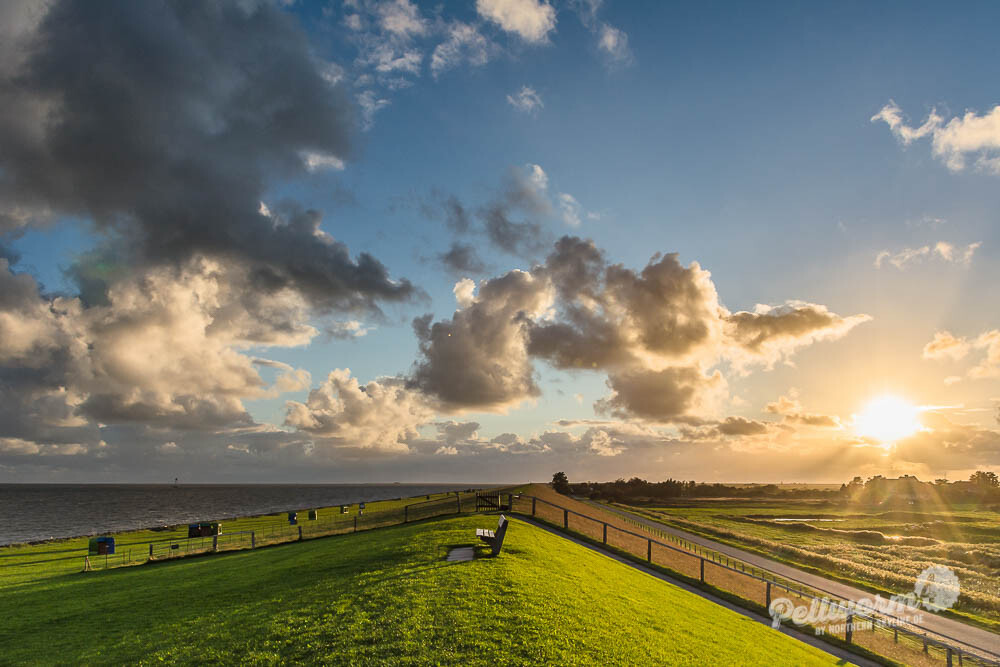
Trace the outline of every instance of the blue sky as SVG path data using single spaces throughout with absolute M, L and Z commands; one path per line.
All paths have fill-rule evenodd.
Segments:
M 994 309 L 1000 169 L 992 165 L 1000 144 L 994 28 L 999 10 L 989 2 L 950 7 L 937 3 L 695 4 L 481 0 L 476 3 L 300 2 L 238 10 L 266 24 L 287 22 L 306 44 L 305 68 L 315 68 L 354 117 L 348 150 L 320 150 L 336 160 L 315 170 L 262 167 L 261 201 L 274 212 L 287 200 L 322 213 L 322 229 L 350 250 L 375 256 L 394 280 L 405 277 L 418 288 L 412 298 L 378 304 L 380 312 L 331 310 L 310 302 L 306 323 L 354 322 L 356 336 L 314 335 L 294 346 L 235 337 L 219 349 L 308 371 L 309 381 L 270 392 L 233 391 L 258 433 L 278 432 L 269 456 L 291 445 L 304 451 L 291 468 L 267 458 L 233 465 L 225 474 L 287 479 L 322 449 L 324 474 L 382 479 L 409 468 L 429 479 L 467 479 L 483 461 L 497 461 L 503 474 L 529 476 L 559 465 L 578 477 L 648 474 L 734 480 L 734 475 L 833 482 L 849 469 L 818 472 L 817 452 L 851 451 L 848 464 L 872 471 L 954 474 L 1000 466 L 995 417 L 997 386 L 990 336 L 999 326 Z M 649 369 L 696 367 L 705 383 L 719 370 L 726 390 L 700 407 L 654 416 L 630 403 L 617 412 L 594 405 L 614 392 L 611 378 L 637 374 L 636 361 L 579 371 L 554 369 L 551 358 L 529 353 L 538 389 L 500 402 L 459 404 L 421 382 L 417 368 L 428 359 L 412 326 L 413 318 L 431 312 L 431 322 L 451 322 L 457 307 L 454 286 L 463 277 L 480 284 L 517 268 L 539 278 L 554 240 L 566 234 L 591 240 L 611 264 L 640 272 L 656 253 L 677 253 L 680 266 L 705 269 L 725 313 L 720 327 L 736 326 L 729 315 L 747 310 L 773 336 L 762 350 L 723 341 L 697 361 L 659 358 Z M 80 263 L 80 249 L 102 248 L 125 227 L 94 227 L 94 206 L 68 205 L 51 197 L 54 213 L 11 227 L 0 240 L 20 255 L 10 272 L 32 275 L 48 290 L 72 299 L 79 288 L 63 271 Z M 320 419 L 311 397 L 333 369 L 347 369 L 361 384 L 393 377 L 420 408 L 388 438 L 366 435 L 346 412 L 323 415 L 324 427 L 288 420 L 290 400 Z M 80 461 L 104 447 L 127 448 L 95 433 L 34 439 L 19 427 L 7 433 L 11 455 L 0 464 L 7 478 L 155 478 L 161 470 L 139 470 L 122 448 L 119 464 L 52 465 L 51 447 L 80 444 Z M 183 470 L 194 471 L 245 435 L 246 423 L 172 435 L 162 421 L 109 423 L 81 416 L 98 430 L 112 427 L 157 452 L 184 450 Z M 518 179 L 530 184 L 535 210 L 512 207 L 513 220 L 537 223 L 542 244 L 527 252 L 507 252 L 480 229 L 477 214 L 500 200 Z M 903 397 L 921 413 L 910 443 L 877 443 L 852 429 L 852 415 L 881 393 Z M 455 241 L 473 245 L 486 266 L 479 271 L 449 271 L 438 257 Z M 466 236 L 447 227 L 440 204 L 450 196 L 461 202 L 475 222 Z M 795 449 L 787 469 L 746 472 L 745 456 L 786 458 Z M 961 457 L 943 458 L 935 433 L 968 439 Z M 797 315 L 832 313 L 813 329 L 784 329 Z M 122 395 L 154 389 L 179 401 L 184 391 L 143 380 Z M 558 300 L 534 324 L 561 319 L 572 304 Z M 826 416 L 834 427 L 808 430 L 794 415 Z M 46 23 L 24 19 L 18 39 L 46 33 Z M 131 281 L 155 263 L 148 252 L 128 269 Z M 531 454 L 492 441 L 503 433 L 515 434 Z M 161 73 L 137 68 L 123 74 L 154 85 Z M 946 352 L 924 348 L 941 331 L 952 335 Z M 468 424 L 463 438 L 447 440 L 444 423 Z M 756 425 L 732 434 L 720 425 L 737 418 Z M 441 48 L 458 34 L 468 50 L 447 54 Z M 267 385 L 286 367 L 256 366 Z M 767 408 L 783 395 L 799 405 L 784 412 Z M 562 206 L 566 194 L 579 224 L 568 224 Z M 113 160 L 117 149 L 109 144 L 94 158 Z M 0 173 L 18 173 L 18 164 L 0 162 Z M 5 205 L 25 207 L 12 194 L 1 194 Z M 940 120 L 919 131 L 933 111 Z

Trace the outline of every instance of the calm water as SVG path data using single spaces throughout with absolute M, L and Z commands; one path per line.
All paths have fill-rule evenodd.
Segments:
M 68 485 L 0 484 L 0 545 L 13 543 L 187 523 L 351 503 L 366 502 L 470 488 L 461 484 L 312 485 L 116 485 Z

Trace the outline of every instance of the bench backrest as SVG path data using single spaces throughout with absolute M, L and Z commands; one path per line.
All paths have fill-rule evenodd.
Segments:
M 505 516 L 501 515 L 499 520 L 497 529 L 494 535 L 494 540 L 492 546 L 492 552 L 494 556 L 499 555 L 500 551 L 501 551 L 505 535 L 509 522 Z

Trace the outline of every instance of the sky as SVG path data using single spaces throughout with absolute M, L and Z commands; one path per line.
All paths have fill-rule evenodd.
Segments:
M 506 482 L 547 479 L 564 470 L 571 480 L 641 477 L 733 482 L 838 482 L 875 474 L 963 479 L 976 469 L 1000 471 L 1000 317 L 993 303 L 1000 278 L 1000 98 L 994 34 L 1000 8 L 984 1 L 957 9 L 936 3 L 628 3 L 597 0 L 483 0 L 437 3 L 398 0 L 93 3 L 9 1 L 0 6 L 0 482 Z

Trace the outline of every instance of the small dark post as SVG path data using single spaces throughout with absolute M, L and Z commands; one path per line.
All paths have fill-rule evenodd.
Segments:
M 404 523 L 408 523 L 408 505 L 404 505 Z
M 928 652 L 928 645 L 926 633 L 925 634 L 923 638 L 923 651 L 926 655 Z
M 218 550 L 218 534 L 214 535 L 213 536 L 212 548 L 213 552 L 219 551 Z M 299 529 L 301 536 L 301 526 Z
M 703 584 L 705 581 L 705 559 L 703 558 L 701 559 L 700 560 L 700 580 Z
M 255 531 L 251 531 L 251 549 L 255 549 Z
M 899 627 L 895 626 L 893 627 L 894 633 L 894 643 L 898 644 L 898 628 Z
M 564 528 L 568 530 L 568 510 L 564 508 Z
M 848 644 L 852 643 L 853 629 L 853 624 L 854 614 L 848 614 L 846 620 L 846 625 L 845 640 Z
M 357 517 L 355 514 L 354 521 L 354 532 L 358 531 L 357 530 Z
M 608 526 L 605 522 L 603 525 L 603 544 L 607 545 L 607 530 Z
M 771 601 L 771 583 L 767 581 L 766 586 L 766 602 L 765 607 L 770 611 Z
M 153 543 L 150 543 L 149 546 L 149 558 L 151 559 L 153 558 L 153 554 L 154 548 Z
M 947 667 L 952 667 L 953 663 L 952 648 L 948 646 L 946 652 Z
M 647 539 L 647 561 L 651 563 L 652 543 L 651 539 Z
M 532 498 L 532 516 L 535 516 L 536 512 L 536 508 L 537 498 L 533 497 Z
M 460 495 L 456 493 L 456 497 L 457 513 L 461 513 L 461 499 Z
M 302 529 L 302 525 L 298 526 L 298 539 L 300 542 L 303 538 Z

